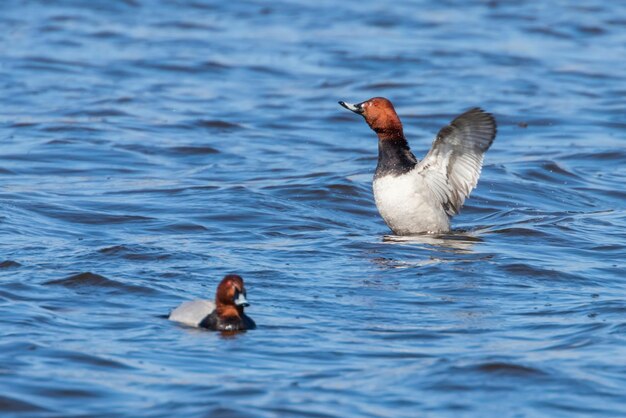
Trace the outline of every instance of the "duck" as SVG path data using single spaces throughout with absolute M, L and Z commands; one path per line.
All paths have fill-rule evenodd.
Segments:
M 255 322 L 244 313 L 244 307 L 250 306 L 246 296 L 246 291 L 242 277 L 235 274 L 228 274 L 222 279 L 217 288 L 215 301 L 205 300 L 196 300 L 184 302 L 169 314 L 168 319 L 188 326 L 220 331 L 242 331 L 256 328 Z
M 476 186 L 481 173 L 484 154 L 490 147 L 496 137 L 497 127 L 494 116 L 477 107 L 468 110 L 452 120 L 450 124 L 440 129 L 425 157 L 420 161 L 414 156 L 404 135 L 402 123 L 391 101 L 383 97 L 375 97 L 357 104 L 338 101 L 341 106 L 364 117 L 365 121 L 378 137 L 378 160 L 372 185 L 376 207 L 385 222 L 395 235 L 440 234 L 449 232 L 452 217 L 460 212 L 462 205 Z

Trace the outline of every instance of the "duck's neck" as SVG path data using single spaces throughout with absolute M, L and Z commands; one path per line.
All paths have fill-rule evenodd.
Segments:
M 411 151 L 407 141 L 404 136 L 402 130 L 396 131 L 385 131 L 377 132 L 378 138 L 378 164 L 376 170 L 375 178 L 383 177 L 388 175 L 397 176 L 404 174 L 414 168 L 417 163 L 417 160 Z
M 241 306 L 226 305 L 222 304 L 218 304 L 216 307 L 216 311 L 217 315 L 221 318 L 228 317 L 241 317 L 243 314 L 243 307 Z

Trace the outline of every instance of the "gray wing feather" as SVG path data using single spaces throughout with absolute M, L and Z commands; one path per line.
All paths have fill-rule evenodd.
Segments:
M 182 304 L 171 312 L 168 319 L 177 322 L 191 326 L 198 326 L 203 319 L 215 310 L 215 304 L 213 301 L 203 300 L 195 300 L 182 303 Z
M 416 168 L 432 192 L 436 199 L 440 201 L 448 215 L 452 216 L 458 213 L 465 200 L 476 186 L 481 172 L 484 154 L 489 148 L 495 138 L 497 129 L 495 120 L 492 115 L 479 108 L 473 108 L 454 119 L 450 124 L 440 130 L 429 152 Z

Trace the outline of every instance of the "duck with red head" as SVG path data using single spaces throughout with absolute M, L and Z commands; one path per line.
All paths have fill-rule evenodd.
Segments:
M 236 331 L 254 329 L 256 325 L 253 320 L 244 313 L 244 307 L 249 306 L 246 296 L 246 292 L 243 280 L 239 275 L 229 274 L 224 277 L 217 288 L 215 302 L 204 300 L 189 301 L 182 304 L 171 312 L 168 319 L 190 326 L 222 331 Z
M 441 129 L 433 142 L 430 150 L 422 161 L 418 161 L 411 151 L 403 132 L 402 124 L 391 102 L 384 97 L 376 97 L 357 104 L 352 104 L 340 101 L 340 105 L 364 117 L 366 122 L 378 137 L 378 160 L 373 183 L 373 189 L 376 205 L 382 217 L 392 231 L 398 235 L 408 235 L 422 233 L 442 233 L 450 230 L 450 218 L 458 213 L 465 200 L 476 186 L 481 172 L 484 153 L 489 149 L 496 135 L 496 122 L 492 115 L 478 108 L 473 108 L 457 117 L 448 125 Z

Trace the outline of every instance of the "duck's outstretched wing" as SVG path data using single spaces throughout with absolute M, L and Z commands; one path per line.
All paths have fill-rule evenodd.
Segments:
M 464 202 L 476 185 L 481 172 L 484 154 L 489 148 L 495 138 L 497 129 L 495 120 L 493 116 L 479 108 L 473 108 L 454 119 L 451 123 L 440 130 L 427 155 L 416 167 L 418 174 L 422 176 L 425 182 L 450 216 L 457 214 Z

